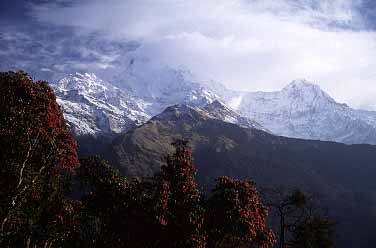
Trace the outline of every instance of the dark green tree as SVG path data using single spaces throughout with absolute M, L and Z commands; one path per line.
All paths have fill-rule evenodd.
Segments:
M 330 219 L 322 207 L 318 196 L 313 194 L 306 193 L 298 189 L 290 190 L 285 189 L 281 188 L 275 188 L 267 189 L 264 191 L 267 204 L 276 214 L 279 221 L 278 225 L 279 229 L 279 248 L 296 247 L 334 247 L 334 228 L 335 222 Z
M 77 171 L 77 178 L 80 184 L 80 193 L 83 206 L 82 210 L 82 215 L 88 219 L 94 220 L 94 225 L 90 225 L 90 228 L 95 235 L 91 247 L 125 247 L 126 239 L 126 216 L 126 212 L 128 209 L 130 186 L 127 180 L 111 167 L 109 164 L 98 157 L 90 157 L 92 158 L 80 159 L 81 166 Z M 82 235 L 86 236 L 84 232 Z
M 292 231 L 292 238 L 289 243 L 289 247 L 296 248 L 331 248 L 335 247 L 333 240 L 334 228 L 335 223 L 327 217 L 317 216 L 313 216 L 306 219 L 297 224 L 295 228 Z
M 110 165 L 105 161 L 97 157 L 92 157 L 79 160 L 81 165 L 77 172 L 77 181 L 80 185 L 79 190 L 83 206 L 80 214 L 86 222 L 80 230 L 87 230 L 83 233 L 77 233 L 80 238 L 84 243 L 90 233 L 94 234 L 93 241 L 89 247 L 161 247 L 162 230 L 165 226 L 161 224 L 158 217 L 160 202 L 164 200 L 154 181 L 148 180 L 142 183 L 137 180 L 129 181 Z

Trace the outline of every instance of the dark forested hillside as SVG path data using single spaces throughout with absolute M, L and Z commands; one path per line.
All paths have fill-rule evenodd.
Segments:
M 211 187 L 214 183 L 213 179 L 224 175 L 242 179 L 250 178 L 256 181 L 258 186 L 279 186 L 298 187 L 311 192 L 319 193 L 324 204 L 328 206 L 329 212 L 338 221 L 337 232 L 339 247 L 369 247 L 369 241 L 376 227 L 376 218 L 373 207 L 376 202 L 376 197 L 375 193 L 376 185 L 374 178 L 376 174 L 376 147 L 368 145 L 346 145 L 332 142 L 310 141 L 274 136 L 259 130 L 242 128 L 225 122 L 208 118 L 200 112 L 183 105 L 178 105 L 169 108 L 144 125 L 129 132 L 115 139 L 111 152 L 106 151 L 105 155 L 123 174 L 143 178 L 152 175 L 159 170 L 164 160 L 164 156 L 173 149 L 169 144 L 176 138 L 184 138 L 190 140 L 192 145 L 195 161 L 198 167 L 198 180 L 203 187 Z

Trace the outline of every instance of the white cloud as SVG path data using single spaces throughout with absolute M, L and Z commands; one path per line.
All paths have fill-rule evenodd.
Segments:
M 73 26 L 81 29 L 106 31 L 110 38 L 124 38 L 142 40 L 144 45 L 141 49 L 151 57 L 173 66 L 186 66 L 201 77 L 212 78 L 222 81 L 230 88 L 248 90 L 272 90 L 279 89 L 294 78 L 305 78 L 317 82 L 338 100 L 347 102 L 356 107 L 376 108 L 376 75 L 374 71 L 376 64 L 376 36 L 374 32 L 358 31 L 364 25 L 359 9 L 362 0 L 226 0 L 125 0 L 108 0 L 106 1 L 87 1 L 81 4 L 63 8 L 57 5 L 34 6 L 33 14 L 39 21 L 55 24 Z

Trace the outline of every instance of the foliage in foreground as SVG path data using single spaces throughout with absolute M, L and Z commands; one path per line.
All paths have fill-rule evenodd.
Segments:
M 225 177 L 219 178 L 211 196 L 206 200 L 198 189 L 195 180 L 196 171 L 192 163 L 191 152 L 184 141 L 176 141 L 175 145 L 176 151 L 172 156 L 167 158 L 166 166 L 162 168 L 161 173 L 144 182 L 133 181 L 129 182 L 113 171 L 110 165 L 98 158 L 91 158 L 82 160 L 78 175 L 86 193 L 83 198 L 84 211 L 91 213 L 94 218 L 98 218 L 100 226 L 97 230 L 98 234 L 93 245 L 97 247 L 224 247 L 269 247 L 275 242 L 273 232 L 266 227 L 267 210 L 259 201 L 258 194 L 252 182 L 244 182 Z
M 75 143 L 68 131 L 61 111 L 56 102 L 54 94 L 45 82 L 33 82 L 25 73 L 0 73 L 0 145 L 3 149 L 0 155 L 1 180 L 0 203 L 0 247 L 7 247 L 178 247 L 207 248 L 256 247 L 264 248 L 272 246 L 275 242 L 274 234 L 266 225 L 268 209 L 261 203 L 254 183 L 250 181 L 241 181 L 226 177 L 219 178 L 210 196 L 206 200 L 195 182 L 196 170 L 193 164 L 191 152 L 186 141 L 175 141 L 175 154 L 166 158 L 166 164 L 157 175 L 142 182 L 135 180 L 129 181 L 97 156 L 78 161 Z M 294 235 L 297 244 L 303 245 L 309 235 L 319 237 L 308 228 L 326 224 L 314 220 L 298 227 Z
M 69 187 L 70 175 L 78 165 L 76 145 L 67 128 L 62 114 L 52 91 L 45 82 L 34 82 L 25 74 L 21 72 L 16 73 L 11 72 L 7 73 L 0 73 L 0 145 L 1 149 L 0 158 L 1 177 L 0 184 L 0 242 L 2 247 L 43 246 L 48 246 L 60 243 L 68 233 L 69 222 L 73 220 L 72 215 L 76 206 L 74 201 L 65 197 L 66 191 Z

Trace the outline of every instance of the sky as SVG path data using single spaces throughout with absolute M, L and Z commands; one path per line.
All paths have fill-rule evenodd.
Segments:
M 127 56 L 128 51 L 136 49 L 153 60 L 177 68 L 184 68 L 191 71 L 200 78 L 218 80 L 231 89 L 251 91 L 266 91 L 279 90 L 291 81 L 298 78 L 304 78 L 318 84 L 339 102 L 345 102 L 353 107 L 376 111 L 376 1 L 370 0 L 171 0 L 54 0 L 1 0 L 0 5 L 0 69 L 21 67 L 36 75 L 54 75 L 58 77 L 72 71 L 91 71 L 113 67 L 120 58 Z

